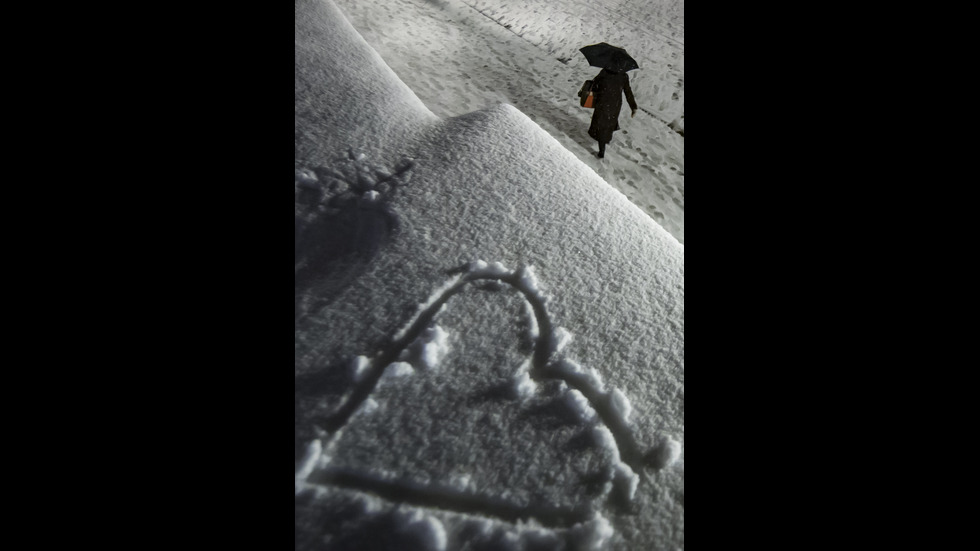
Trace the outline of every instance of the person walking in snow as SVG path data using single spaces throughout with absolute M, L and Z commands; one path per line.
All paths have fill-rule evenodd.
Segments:
M 620 72 L 604 67 L 593 80 L 592 90 L 594 95 L 594 111 L 588 132 L 591 137 L 599 142 L 598 158 L 604 158 L 605 146 L 610 142 L 614 131 L 619 130 L 618 118 L 622 105 L 622 99 L 624 92 L 631 111 L 631 118 L 635 116 L 637 106 L 629 82 L 629 77 L 625 71 Z

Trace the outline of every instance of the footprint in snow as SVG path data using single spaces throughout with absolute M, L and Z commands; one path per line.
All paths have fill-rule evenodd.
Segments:
M 383 246 L 398 232 L 398 216 L 391 204 L 391 199 L 399 187 L 410 183 L 414 162 L 406 158 L 391 169 L 370 162 L 365 155 L 351 150 L 348 155 L 327 166 L 307 166 L 300 163 L 295 169 L 295 317 L 311 313 L 334 299 L 366 266 Z

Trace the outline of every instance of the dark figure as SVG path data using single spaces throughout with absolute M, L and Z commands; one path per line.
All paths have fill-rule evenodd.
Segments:
M 618 118 L 622 105 L 622 97 L 624 92 L 632 111 L 631 117 L 635 116 L 637 105 L 630 87 L 629 78 L 626 72 L 617 72 L 603 68 L 593 81 L 594 105 L 594 111 L 588 134 L 599 142 L 598 158 L 603 158 L 606 144 L 610 142 L 614 131 L 619 130 Z

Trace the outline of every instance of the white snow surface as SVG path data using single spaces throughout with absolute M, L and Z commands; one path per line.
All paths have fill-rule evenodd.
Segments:
M 435 517 L 416 512 L 411 516 L 407 520 L 401 531 L 403 533 L 414 537 L 420 543 L 422 551 L 446 551 L 447 538 L 445 530 L 442 523 Z
M 370 365 L 370 359 L 364 356 L 356 356 L 351 363 L 351 372 L 352 378 L 356 383 L 362 380 L 369 369 Z
M 512 104 L 683 243 L 684 239 L 684 0 L 372 0 L 336 0 L 357 30 L 435 115 L 448 118 L 505 103 Z M 615 133 L 603 159 L 596 158 L 597 144 L 587 133 L 593 111 L 580 106 L 577 93 L 584 82 L 598 74 L 599 68 L 590 66 L 578 48 L 603 41 L 627 49 L 641 69 L 628 72 L 639 109 L 632 119 L 626 101 L 619 118 L 620 130 Z
M 386 368 L 382 376 L 382 380 L 389 380 L 401 377 L 412 375 L 415 371 L 411 364 L 406 362 L 394 362 Z
M 307 448 L 306 452 L 295 475 L 297 484 L 305 483 L 306 479 L 312 471 L 322 453 L 322 445 L 320 440 L 316 439 L 311 441 Z
M 423 335 L 424 343 L 421 356 L 421 361 L 425 367 L 431 369 L 436 368 L 449 351 L 449 337 L 448 333 L 437 325 L 432 328 L 427 330 Z
M 618 389 L 614 389 L 610 394 L 610 402 L 613 409 L 623 421 L 628 422 L 632 407 L 627 397 Z
M 514 394 L 523 399 L 530 399 L 538 389 L 538 385 L 531 379 L 527 370 L 522 368 L 515 377 L 514 380 Z
M 596 414 L 587 400 L 580 391 L 572 389 L 566 395 L 566 403 L 577 419 L 582 422 L 586 422 L 594 419 Z
M 683 465 L 684 301 L 682 220 L 657 207 L 659 218 L 621 193 L 615 177 L 638 180 L 643 159 L 679 163 L 680 172 L 662 180 L 683 192 L 683 138 L 659 119 L 683 118 L 683 101 L 649 89 L 666 86 L 665 60 L 683 76 L 683 2 L 610 0 L 596 7 L 612 21 L 589 26 L 588 4 L 570 0 L 499 2 L 476 0 L 296 0 L 295 140 L 296 256 L 296 549 L 399 549 L 407 536 L 424 549 L 683 549 Z M 658 116 L 619 119 L 633 142 L 630 173 L 615 159 L 618 133 L 603 163 L 580 152 L 582 141 L 555 132 L 589 128 L 573 92 L 597 71 L 586 70 L 576 48 L 600 41 L 626 46 L 641 64 L 633 85 L 639 103 Z M 511 55 L 507 71 L 492 65 Z M 616 18 L 634 21 L 617 31 Z
M 673 466 L 678 460 L 681 454 L 682 448 L 681 444 L 677 441 L 668 437 L 664 445 L 665 447 L 664 457 L 665 457 L 664 463 L 666 467 Z

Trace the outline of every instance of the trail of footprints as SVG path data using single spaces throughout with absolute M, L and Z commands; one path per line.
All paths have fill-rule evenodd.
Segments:
M 296 494 L 324 492 L 327 487 L 341 487 L 379 497 L 389 502 L 439 510 L 520 524 L 531 519 L 554 537 L 578 540 L 598 545 L 613 533 L 607 520 L 590 503 L 572 507 L 515 504 L 494 496 L 481 494 L 440 483 L 420 483 L 330 466 L 330 448 L 336 446 L 345 428 L 361 413 L 377 408 L 371 395 L 383 378 L 413 371 L 405 361 L 409 352 L 422 363 L 438 363 L 446 333 L 435 323 L 452 298 L 470 287 L 490 285 L 511 287 L 523 296 L 526 315 L 525 338 L 533 344 L 533 350 L 511 378 L 512 395 L 525 404 L 537 391 L 537 383 L 550 380 L 559 381 L 564 400 L 572 405 L 580 423 L 591 428 L 594 445 L 609 450 L 612 459 L 608 469 L 605 496 L 610 507 L 629 507 L 643 476 L 672 464 L 681 452 L 678 442 L 664 437 L 656 445 L 645 447 L 638 439 L 629 420 L 631 405 L 624 393 L 615 388 L 607 389 L 596 370 L 578 365 L 563 352 L 573 335 L 555 324 L 548 310 L 548 297 L 540 287 L 532 266 L 511 270 L 496 262 L 476 261 L 448 271 L 449 278 L 422 303 L 412 318 L 392 337 L 390 343 L 374 355 L 353 357 L 354 384 L 337 409 L 318 424 L 320 437 L 311 441 L 296 473 Z M 440 532 L 441 526 L 423 529 Z

